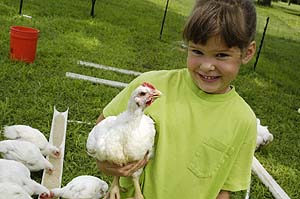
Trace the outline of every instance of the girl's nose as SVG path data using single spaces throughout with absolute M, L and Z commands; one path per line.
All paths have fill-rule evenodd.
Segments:
M 213 63 L 209 62 L 203 62 L 202 64 L 201 62 L 200 68 L 202 71 L 207 72 L 215 70 L 215 65 Z

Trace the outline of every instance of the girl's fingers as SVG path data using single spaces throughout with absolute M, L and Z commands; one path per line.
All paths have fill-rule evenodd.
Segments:
M 124 166 L 110 163 L 107 161 L 100 162 L 99 160 L 96 161 L 98 168 L 104 173 L 108 175 L 119 176 L 130 176 L 136 171 L 141 168 L 145 167 L 148 161 L 148 156 L 149 152 L 147 152 L 142 160 L 131 162 L 125 165 Z
M 148 162 L 147 159 L 143 159 L 139 161 L 134 164 L 133 167 L 132 167 L 126 172 L 130 173 L 128 174 L 131 175 L 139 169 L 145 167 L 145 166 L 147 163 Z

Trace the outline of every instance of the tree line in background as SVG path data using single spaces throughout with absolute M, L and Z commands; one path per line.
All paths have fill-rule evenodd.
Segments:
M 267 6 L 271 6 L 271 4 L 272 0 L 262 0 L 257 0 L 257 3 L 260 5 Z M 282 0 L 280 1 L 285 2 L 289 5 L 293 4 L 291 3 L 296 4 L 300 4 L 300 0 Z M 273 0 L 274 1 L 279 1 L 277 0 Z

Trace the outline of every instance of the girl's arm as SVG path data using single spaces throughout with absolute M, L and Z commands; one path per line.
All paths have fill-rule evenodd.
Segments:
M 100 114 L 96 121 L 96 125 L 97 124 L 106 118 L 104 116 L 103 114 Z
M 230 192 L 229 191 L 221 190 L 218 195 L 216 199 L 230 199 Z

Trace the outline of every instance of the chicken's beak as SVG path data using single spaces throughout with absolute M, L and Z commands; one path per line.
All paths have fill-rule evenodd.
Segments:
M 153 99 L 156 99 L 162 96 L 162 93 L 158 90 L 157 89 L 153 90 L 153 94 L 152 92 Z
M 153 89 L 150 94 L 148 98 L 147 97 L 146 106 L 150 106 L 154 101 L 162 95 L 162 94 L 159 90 L 155 89 Z

